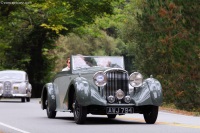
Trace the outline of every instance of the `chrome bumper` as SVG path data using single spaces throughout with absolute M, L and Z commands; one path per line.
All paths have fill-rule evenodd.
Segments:
M 29 93 L 25 94 L 0 94 L 0 97 L 16 97 L 17 99 L 17 97 L 21 98 L 22 97 L 31 97 L 31 94 Z

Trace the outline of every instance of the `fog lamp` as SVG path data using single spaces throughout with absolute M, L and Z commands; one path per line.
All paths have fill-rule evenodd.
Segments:
M 108 95 L 108 99 L 107 97 L 109 103 L 114 103 L 115 101 L 115 97 L 111 95 L 109 97 Z
M 124 100 L 126 103 L 130 103 L 131 99 L 131 97 L 129 96 L 125 96 Z

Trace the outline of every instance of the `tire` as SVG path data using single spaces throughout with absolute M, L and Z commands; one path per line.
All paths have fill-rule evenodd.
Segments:
M 25 103 L 23 102 L 25 102 L 25 98 L 23 97 L 21 98 L 21 102 Z
M 83 124 L 85 122 L 87 115 L 87 107 L 82 106 L 78 104 L 77 100 L 75 100 L 73 114 L 74 112 L 74 119 L 77 125 L 78 124 Z
M 145 107 L 145 110 L 143 114 L 145 120 L 147 124 L 154 124 L 156 122 L 158 114 L 158 111 L 159 107 L 157 106 L 152 106 L 154 105 Z
M 52 111 L 49 106 L 48 101 L 48 95 L 47 98 L 45 102 L 46 106 L 46 111 L 48 119 L 49 118 L 55 118 L 56 117 L 56 113 L 58 113 L 54 110 Z
M 107 114 L 107 116 L 109 119 L 113 119 L 116 118 L 116 114 Z
M 30 102 L 30 97 L 27 97 L 26 100 L 28 102 Z

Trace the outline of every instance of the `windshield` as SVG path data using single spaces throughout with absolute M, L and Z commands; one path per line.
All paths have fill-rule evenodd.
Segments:
M 76 56 L 72 56 L 72 64 L 73 70 L 76 70 L 84 68 L 98 67 L 113 68 L 124 68 L 124 62 L 123 57 L 117 56 L 86 56 L 78 55 Z
M 10 79 L 19 80 L 23 80 L 23 74 L 21 73 L 11 73 L 7 72 L 4 72 L 0 73 L 0 80 Z

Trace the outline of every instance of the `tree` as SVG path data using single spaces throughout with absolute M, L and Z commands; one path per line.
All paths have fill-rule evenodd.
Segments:
M 11 34 L 10 39 L 4 39 L 2 40 L 7 41 L 0 45 L 6 46 L 6 52 L 1 52 L 5 54 L 6 62 L 1 63 L 4 65 L 3 68 L 10 69 L 23 69 L 27 71 L 29 75 L 31 84 L 33 85 L 33 97 L 39 97 L 41 89 L 44 84 L 49 78 L 51 73 L 50 72 L 54 67 L 54 57 L 47 57 L 46 53 L 50 52 L 50 50 L 55 48 L 54 42 L 61 34 L 65 35 L 73 31 L 73 29 L 90 23 L 94 22 L 95 17 L 103 15 L 107 13 L 112 13 L 113 9 L 111 3 L 114 0 L 95 0 L 91 1 L 85 0 L 54 0 L 40 1 L 34 0 L 28 3 L 18 4 L 7 3 L 0 7 L 1 14 L 1 19 L 0 23 L 5 23 L 1 27 L 1 34 L 5 28 L 9 28 L 8 34 Z
M 49 54 L 54 55 L 58 55 L 59 57 L 56 61 L 57 66 L 56 64 L 55 70 L 56 72 L 61 70 L 61 69 L 65 64 L 65 59 L 71 55 L 72 54 L 94 55 L 111 55 L 124 56 L 125 58 L 125 65 L 127 70 L 132 71 L 132 65 L 129 65 L 132 60 L 132 51 L 129 51 L 127 44 L 123 42 L 120 38 L 118 38 L 120 31 L 122 28 L 123 24 L 126 19 L 126 14 L 123 12 L 127 12 L 127 8 L 129 8 L 129 2 L 128 2 L 121 0 L 120 1 L 114 2 L 111 4 L 114 6 L 114 10 L 113 14 L 107 14 L 102 17 L 97 17 L 94 22 L 94 23 L 87 25 L 82 26 L 74 30 L 74 34 L 71 34 L 67 36 L 63 36 L 59 38 L 55 45 L 59 46 Z
M 129 24 L 124 27 L 132 27 L 129 32 L 133 39 L 128 39 L 128 40 L 135 51 L 135 58 L 136 64 L 138 69 L 146 75 L 152 74 L 161 81 L 163 86 L 164 100 L 167 103 L 175 103 L 177 107 L 186 109 L 190 110 L 194 109 L 198 110 L 200 105 L 199 100 L 200 94 L 199 89 L 200 85 L 199 83 L 200 73 L 199 50 L 200 46 L 199 33 L 199 10 L 198 8 L 200 3 L 194 0 L 190 1 L 178 0 L 163 1 L 157 0 L 144 0 L 138 7 L 138 13 L 134 15 L 137 20 Z M 133 26 L 129 25 L 132 24 Z

